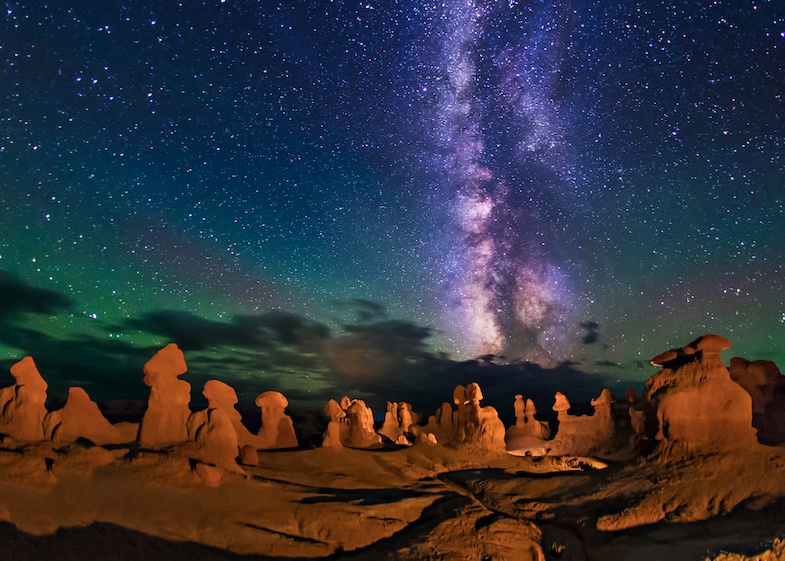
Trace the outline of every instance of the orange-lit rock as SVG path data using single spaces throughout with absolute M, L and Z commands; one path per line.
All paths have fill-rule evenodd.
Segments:
M 259 449 L 297 448 L 298 442 L 291 418 L 285 414 L 285 409 L 288 405 L 288 401 L 284 395 L 276 391 L 268 391 L 261 394 L 256 398 L 255 403 L 261 409 L 262 425 L 258 434 Z
M 177 378 L 188 370 L 182 351 L 174 344 L 168 344 L 144 365 L 144 383 L 151 388 L 147 409 L 140 424 L 138 438 L 139 443 L 143 446 L 155 446 L 188 440 L 187 423 L 191 413 L 189 406 L 191 384 Z
M 568 413 L 570 406 L 568 399 L 563 394 L 557 393 L 555 399 L 554 410 L 558 411 L 559 425 L 555 438 L 548 443 L 551 455 L 570 455 L 608 457 L 618 450 L 619 444 L 616 438 L 617 432 L 612 410 L 612 405 L 615 400 L 610 390 L 604 388 L 599 397 L 591 400 L 595 412 L 591 415 L 572 415 Z
M 219 409 L 230 420 L 237 436 L 238 444 L 241 448 L 247 445 L 253 446 L 255 448 L 260 448 L 260 439 L 249 431 L 242 422 L 242 418 L 240 412 L 236 410 L 235 406 L 238 402 L 238 398 L 234 389 L 226 383 L 216 380 L 208 380 L 205 384 L 202 394 L 208 401 L 208 409 Z
M 412 427 L 414 423 L 412 409 L 410 404 L 403 402 L 399 403 L 391 402 L 387 402 L 387 408 L 383 425 L 378 432 L 380 435 L 384 436 L 394 443 L 402 442 L 406 445 L 410 444 L 406 435 L 412 434 Z
M 758 440 L 764 444 L 780 444 L 785 442 L 785 378 L 775 363 L 767 360 L 750 361 L 739 357 L 733 357 L 730 362 L 730 377 L 750 394 L 752 401 L 753 425 L 758 431 Z
M 0 390 L 0 411 L 2 411 L 2 420 L 0 424 L 0 433 L 7 434 L 16 440 L 31 441 L 45 440 L 43 421 L 47 413 L 45 405 L 48 385 L 41 376 L 32 357 L 28 356 L 11 366 L 10 371 L 15 380 L 15 384 Z
M 669 350 L 652 359 L 651 363 L 664 368 L 646 382 L 643 395 L 644 406 L 645 436 L 664 444 L 676 444 L 686 450 L 707 452 L 725 449 L 751 446 L 756 443 L 756 432 L 752 425 L 752 400 L 749 394 L 738 384 L 732 380 L 720 357 L 720 351 L 730 348 L 729 340 L 716 335 L 706 335 L 697 339 L 683 348 Z
M 118 444 L 127 441 L 118 429 L 111 424 L 100 411 L 96 403 L 91 400 L 84 389 L 77 387 L 70 387 L 65 405 L 60 409 L 49 413 L 45 418 L 44 423 L 45 435 L 58 446 L 73 442 L 80 438 L 84 438 L 97 445 Z
M 236 433 L 230 418 L 220 409 L 208 409 L 207 414 L 207 420 L 197 429 L 195 437 L 198 449 L 198 460 L 228 470 L 235 471 L 239 469 L 236 462 L 240 452 Z
M 507 429 L 505 438 L 507 450 L 517 455 L 543 455 L 546 450 L 546 440 L 550 435 L 550 429 L 548 423 L 537 420 L 534 415 L 537 411 L 535 404 L 531 399 L 524 400 L 523 396 L 519 394 L 515 396 L 514 407 L 516 423 Z
M 371 409 L 361 400 L 352 400 L 346 410 L 346 418 L 349 428 L 349 434 L 348 441 L 344 442 L 344 445 L 354 448 L 375 448 L 380 447 L 382 443 L 381 438 L 373 429 L 373 417 Z
M 341 433 L 341 426 L 346 414 L 335 399 L 330 399 L 325 406 L 324 411 L 329 420 L 326 431 L 323 435 L 322 447 L 337 449 L 343 448 Z

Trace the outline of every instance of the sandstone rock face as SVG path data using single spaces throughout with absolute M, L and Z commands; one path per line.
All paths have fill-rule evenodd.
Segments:
M 720 351 L 730 348 L 730 341 L 717 335 L 704 335 L 683 348 L 669 350 L 652 359 L 652 364 L 664 368 L 646 382 L 643 395 L 644 432 L 646 437 L 664 444 L 676 443 L 680 447 L 689 451 L 707 452 L 752 446 L 756 443 L 756 432 L 752 425 L 752 398 L 741 386 L 732 380 L 720 357 Z
M 242 422 L 242 417 L 239 411 L 236 410 L 235 405 L 239 402 L 235 390 L 229 385 L 217 380 L 208 380 L 205 384 L 202 394 L 208 401 L 208 409 L 218 409 L 230 420 L 235 430 L 240 448 L 249 445 L 257 449 L 261 449 L 261 442 L 258 436 L 251 433 Z M 196 422 L 192 420 L 191 423 L 196 425 Z M 189 429 L 190 436 L 192 429 Z M 201 421 L 206 422 L 206 418 Z
M 33 441 L 45 440 L 43 421 L 47 413 L 45 403 L 47 396 L 46 392 L 48 385 L 41 376 L 32 358 L 28 356 L 11 366 L 10 371 L 15 380 L 15 384 L 0 390 L 0 409 L 2 416 L 0 423 L 0 433 L 7 434 L 16 440 Z
M 753 425 L 758 431 L 758 439 L 762 444 L 775 445 L 785 442 L 785 378 L 775 363 L 765 360 L 750 361 L 739 357 L 733 357 L 730 362 L 730 377 L 750 394 L 752 401 Z
M 538 421 L 534 416 L 537 411 L 535 404 L 531 399 L 524 400 L 523 396 L 519 394 L 515 396 L 514 407 L 516 423 L 507 429 L 505 438 L 507 450 L 514 451 L 516 455 L 544 455 L 546 447 L 546 440 L 550 435 L 550 429 L 547 422 Z
M 391 402 L 387 402 L 387 408 L 383 425 L 378 433 L 396 444 L 399 441 L 406 445 L 410 444 L 408 440 L 407 435 L 411 433 L 413 422 L 413 417 L 412 408 L 410 404 L 403 402 L 399 403 Z
M 346 411 L 346 415 L 345 420 L 349 427 L 349 433 L 348 442 L 344 441 L 344 445 L 354 448 L 375 448 L 380 447 L 382 443 L 381 438 L 373 429 L 373 417 L 371 409 L 366 405 L 364 401 L 355 399 L 351 401 Z
M 70 387 L 67 400 L 63 408 L 49 413 L 44 420 L 44 428 L 46 437 L 52 440 L 55 445 L 59 446 L 74 442 L 80 438 L 84 438 L 99 446 L 127 442 L 119 430 L 110 423 L 100 411 L 96 403 L 91 400 L 84 389 L 77 387 Z
M 373 430 L 374 421 L 371 409 L 367 407 L 364 401 L 344 396 L 339 403 L 334 400 L 329 400 L 324 409 L 325 414 L 329 419 L 327 430 L 324 434 L 322 447 L 331 448 L 341 448 L 345 447 L 365 449 L 370 449 L 382 447 L 382 440 L 380 435 Z
M 456 424 L 455 424 L 457 413 L 453 409 L 450 403 L 444 402 L 436 412 L 435 414 L 429 417 L 426 426 L 420 426 L 414 425 L 410 428 L 412 432 L 418 440 L 421 434 L 428 435 L 432 435 L 440 442 L 447 443 L 453 440 L 456 434 Z
M 261 394 L 256 398 L 255 402 L 261 409 L 262 425 L 258 434 L 258 449 L 269 449 L 296 448 L 299 444 L 296 436 L 291 418 L 285 414 L 285 409 L 288 405 L 288 401 L 284 395 L 276 391 L 268 391 Z
M 548 443 L 552 455 L 570 455 L 606 457 L 614 453 L 619 447 L 616 438 L 617 431 L 612 411 L 612 404 L 616 401 L 609 389 L 604 389 L 598 398 L 590 400 L 595 412 L 591 415 L 570 415 L 568 411 L 571 405 L 565 395 L 557 392 L 553 409 L 558 412 L 559 425 L 557 433 L 554 439 Z
M 505 428 L 494 407 L 484 407 L 480 405 L 483 395 L 479 385 L 473 382 L 464 387 L 459 385 L 454 392 L 454 399 L 458 404 L 457 425 L 456 433 L 452 443 L 459 447 L 468 447 L 491 451 L 505 451 Z
M 345 412 L 335 400 L 330 399 L 325 406 L 324 411 L 329 420 L 327 427 L 323 437 L 322 447 L 337 449 L 343 448 L 341 433 L 341 428 L 342 422 L 346 415 Z
M 232 471 L 238 471 L 236 459 L 239 455 L 239 449 L 237 436 L 231 420 L 221 409 L 208 409 L 206 422 L 198 428 L 195 439 L 197 444 L 199 461 Z
M 398 403 L 387 401 L 387 408 L 383 425 L 379 431 L 379 434 L 394 442 L 401 435 L 400 426 L 398 418 Z
M 174 344 L 169 344 L 144 365 L 144 383 L 151 388 L 147 409 L 140 424 L 138 438 L 139 443 L 144 446 L 156 446 L 188 440 L 187 424 L 191 413 L 188 405 L 190 401 L 190 384 L 177 378 L 188 370 L 182 351 Z

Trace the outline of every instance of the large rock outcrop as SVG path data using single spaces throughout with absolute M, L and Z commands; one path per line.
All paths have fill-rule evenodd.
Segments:
M 731 378 L 720 358 L 720 351 L 731 348 L 729 341 L 717 335 L 711 334 L 700 337 L 683 348 L 669 350 L 653 358 L 651 364 L 664 368 L 646 382 L 643 395 L 644 436 L 662 445 L 674 445 L 678 448 L 692 452 L 709 452 L 753 446 L 757 443 L 755 430 L 752 425 L 752 400 L 749 394 Z
M 730 362 L 730 377 L 750 394 L 752 401 L 753 425 L 758 431 L 758 439 L 762 444 L 775 445 L 785 442 L 785 378 L 775 363 L 767 360 L 750 361 L 739 357 L 733 357 Z

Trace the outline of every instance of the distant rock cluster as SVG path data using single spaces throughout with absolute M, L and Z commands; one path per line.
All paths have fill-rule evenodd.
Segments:
M 719 352 L 730 347 L 728 340 L 717 335 L 705 335 L 681 348 L 667 350 L 650 361 L 663 369 L 648 379 L 639 400 L 632 389 L 619 399 L 606 388 L 591 403 L 593 414 L 573 416 L 567 396 L 557 391 L 552 408 L 557 417 L 552 424 L 538 419 L 535 403 L 521 394 L 514 396 L 515 423 L 506 429 L 494 407 L 480 405 L 484 397 L 478 383 L 456 386 L 452 398 L 426 419 L 405 402 L 388 402 L 383 422 L 377 431 L 371 409 L 360 399 L 329 400 L 323 410 L 328 423 L 322 438 L 322 448 L 378 449 L 386 446 L 445 445 L 458 449 L 537 456 L 587 456 L 624 459 L 640 454 L 705 453 L 785 442 L 785 379 L 773 362 L 732 358 L 729 369 L 722 364 Z M 189 447 L 195 473 L 210 485 L 218 485 L 226 472 L 244 474 L 241 466 L 259 464 L 258 451 L 297 448 L 299 444 L 291 418 L 285 413 L 289 401 L 278 391 L 265 391 L 256 398 L 263 424 L 255 435 L 242 422 L 235 389 L 220 380 L 207 380 L 202 392 L 208 403 L 207 408 L 193 412 L 190 407 L 191 384 L 179 378 L 188 371 L 183 353 L 174 343 L 163 348 L 143 366 L 144 382 L 151 390 L 142 422 L 110 424 L 83 388 L 71 387 L 64 407 L 50 412 L 46 410 L 47 384 L 29 356 L 10 367 L 15 383 L 0 390 L 0 433 L 17 442 L 51 441 L 56 449 L 84 439 L 96 446 L 130 444 L 141 450 L 159 450 L 180 445 Z

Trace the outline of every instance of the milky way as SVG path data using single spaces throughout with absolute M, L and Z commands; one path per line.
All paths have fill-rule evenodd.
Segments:
M 488 354 L 504 355 L 513 373 L 536 362 L 552 376 L 581 374 L 638 385 L 651 374 L 648 358 L 712 331 L 730 339 L 734 355 L 785 362 L 785 151 L 785 14 L 780 2 L 739 0 L 633 1 L 400 0 L 385 3 L 314 1 L 152 3 L 140 1 L 54 4 L 14 0 L 0 15 L 0 367 L 31 353 L 60 393 L 76 382 L 111 399 L 131 387 L 146 395 L 138 374 L 145 358 L 170 341 L 182 344 L 194 377 L 222 376 L 248 388 L 280 389 L 295 402 L 316 402 L 348 392 L 394 391 L 401 382 L 417 388 L 471 381 L 462 361 Z
M 537 11 L 496 3 L 453 2 L 444 6 L 440 49 L 442 78 L 439 88 L 439 138 L 449 190 L 454 230 L 449 232 L 457 238 L 453 251 L 451 295 L 460 324 L 465 327 L 464 345 L 478 354 L 503 354 L 509 359 L 542 361 L 564 356 L 575 319 L 575 300 L 570 293 L 570 280 L 550 247 L 559 192 L 573 187 L 567 175 L 572 165 L 562 129 L 565 125 L 555 96 L 572 9 L 543 6 Z

